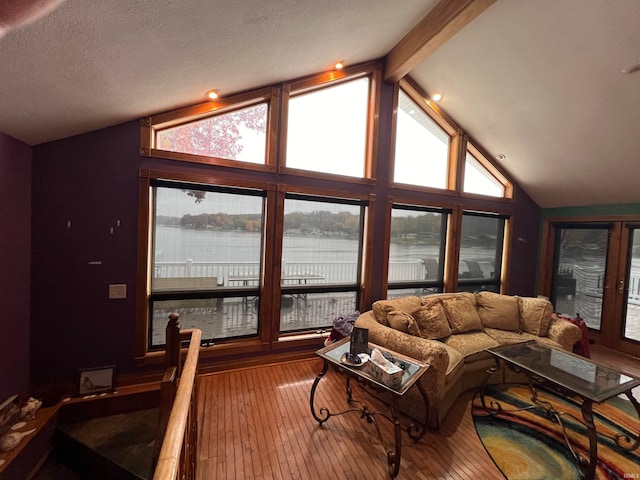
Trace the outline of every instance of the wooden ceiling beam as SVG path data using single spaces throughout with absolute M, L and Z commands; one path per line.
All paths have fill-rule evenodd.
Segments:
M 384 80 L 390 82 L 396 82 L 406 75 L 417 65 L 493 4 L 497 0 L 441 0 L 392 50 L 386 55 L 385 62 Z

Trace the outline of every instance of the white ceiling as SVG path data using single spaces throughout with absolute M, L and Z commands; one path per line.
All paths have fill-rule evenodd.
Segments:
M 279 0 L 246 2 L 235 0 L 69 0 L 39 21 L 11 30 L 0 41 L 0 130 L 32 146 L 201 101 L 205 92 L 214 86 L 224 94 L 267 85 L 326 70 L 338 58 L 352 64 L 383 57 L 437 4 L 439 0 Z M 410 75 L 428 92 L 443 92 L 442 107 L 492 155 L 506 154 L 502 165 L 541 207 L 640 202 L 639 175 L 633 161 L 640 159 L 636 143 L 640 133 L 640 73 L 625 74 L 621 71 L 640 63 L 640 0 L 499 0 L 415 68 Z

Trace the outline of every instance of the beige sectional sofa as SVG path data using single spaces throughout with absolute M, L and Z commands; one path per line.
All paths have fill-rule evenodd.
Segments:
M 371 310 L 364 313 L 357 319 L 355 325 L 369 330 L 369 341 L 431 365 L 430 369 L 419 380 L 429 395 L 429 425 L 438 428 L 460 392 L 481 386 L 487 375 L 486 370 L 495 364 L 493 358 L 485 349 L 501 345 L 534 340 L 569 351 L 582 336 L 578 327 L 553 315 L 553 308 L 548 299 L 512 296 L 486 292 L 475 293 L 459 292 L 428 295 L 423 297 L 409 296 L 375 302 Z M 423 421 L 424 407 L 418 394 L 410 391 L 401 406 L 403 411 Z M 518 381 L 517 376 L 507 369 L 503 369 L 491 376 L 492 383 Z

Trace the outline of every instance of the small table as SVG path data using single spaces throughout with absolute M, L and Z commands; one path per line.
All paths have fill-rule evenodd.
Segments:
M 611 368 L 600 365 L 589 359 L 533 341 L 491 348 L 486 350 L 495 357 L 496 365 L 488 370 L 487 378 L 481 388 L 481 399 L 483 407 L 489 414 L 496 415 L 504 410 L 498 402 L 492 402 L 489 407 L 485 402 L 485 387 L 491 375 L 497 371 L 501 362 L 514 371 L 525 374 L 528 379 L 530 397 L 533 404 L 528 408 L 543 407 L 557 422 L 561 428 L 564 439 L 576 461 L 586 469 L 587 478 L 594 478 L 597 461 L 597 434 L 592 412 L 593 403 L 601 403 L 620 394 L 624 394 L 631 402 L 640 418 L 640 406 L 632 394 L 632 389 L 640 384 L 640 379 L 631 377 Z M 580 458 L 571 445 L 562 422 L 562 412 L 555 411 L 549 404 L 538 399 L 536 387 L 545 387 L 552 392 L 575 396 L 581 399 L 582 422 L 588 430 L 589 444 L 589 463 Z M 634 450 L 640 446 L 640 433 L 631 439 L 622 434 L 612 438 L 620 448 L 630 451 Z
M 324 280 L 324 276 L 319 274 L 304 272 L 303 273 L 281 276 L 282 285 L 293 284 L 305 285 L 314 280 Z M 227 278 L 229 285 L 238 284 L 243 287 L 252 286 L 258 283 L 260 277 L 254 273 L 249 275 L 231 275 Z M 306 310 L 307 302 L 307 293 L 303 293 L 297 294 L 291 294 L 292 297 L 303 302 Z M 245 310 L 248 308 L 249 298 L 245 296 L 243 299 L 243 307 Z
M 387 453 L 388 469 L 392 479 L 399 473 L 401 453 L 401 434 L 402 428 L 399 417 L 398 401 L 416 383 L 424 401 L 425 409 L 425 417 L 424 424 L 412 423 L 406 427 L 406 431 L 414 441 L 420 440 L 426 434 L 428 423 L 428 408 L 429 404 L 427 394 L 423 387 L 417 381 L 430 366 L 411 358 L 373 344 L 369 343 L 369 349 L 377 348 L 383 352 L 389 352 L 398 363 L 404 364 L 404 371 L 402 381 L 398 389 L 394 389 L 373 378 L 366 370 L 366 366 L 352 367 L 341 362 L 342 355 L 350 350 L 350 337 L 343 339 L 317 351 L 316 354 L 322 358 L 324 362 L 323 370 L 317 375 L 310 392 L 310 403 L 311 413 L 320 426 L 332 416 L 341 415 L 350 412 L 358 412 L 362 418 L 366 418 L 368 423 L 373 423 Z M 314 404 L 315 393 L 320 381 L 327 372 L 330 364 L 345 373 L 347 402 L 354 407 L 333 414 L 326 408 L 322 406 L 317 414 Z M 352 378 L 371 387 L 375 390 L 388 392 L 392 393 L 391 416 L 378 411 L 371 411 L 363 402 L 353 399 L 350 382 Z M 375 420 L 378 415 L 383 417 L 393 423 L 395 431 L 393 451 L 388 448 L 381 434 L 380 429 Z M 356 402 L 359 406 L 353 406 Z

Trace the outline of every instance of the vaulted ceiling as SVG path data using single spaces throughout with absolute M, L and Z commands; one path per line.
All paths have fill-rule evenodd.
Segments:
M 10 29 L 0 40 L 0 130 L 32 146 L 201 101 L 206 91 L 215 87 L 224 95 L 327 70 L 337 58 L 352 64 L 387 57 L 387 76 L 409 74 L 427 93 L 442 92 L 441 107 L 492 155 L 504 155 L 501 165 L 541 207 L 640 202 L 636 178 L 640 124 L 640 72 L 632 72 L 640 62 L 640 2 L 635 0 L 584 1 L 574 0 L 367 0 L 277 0 L 253 2 L 230 0 L 67 0 L 50 13 L 29 24 Z M 461 6 L 468 5 L 458 16 L 449 14 Z

